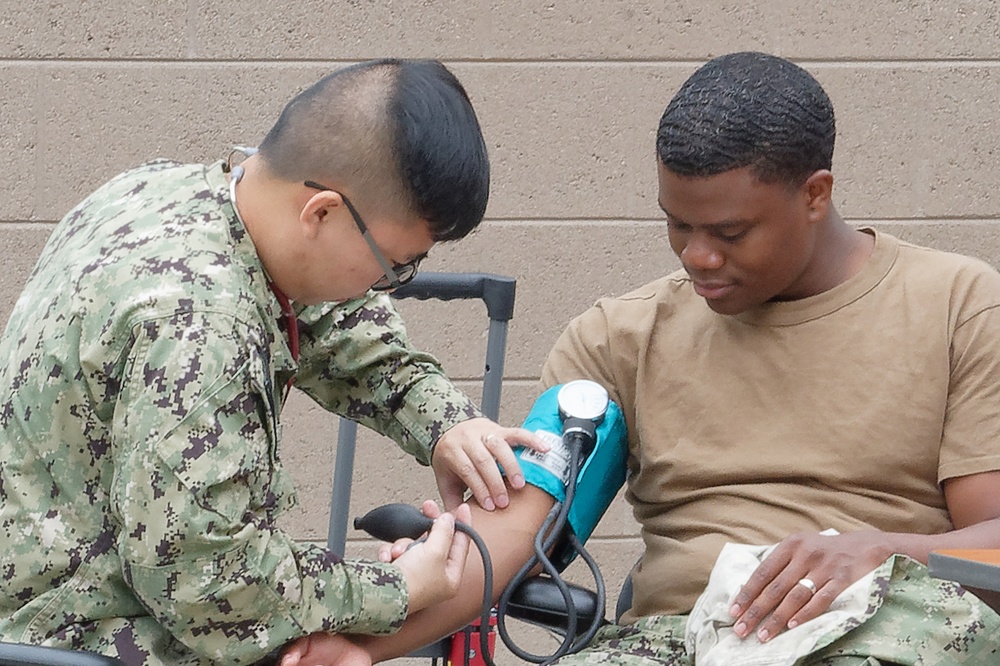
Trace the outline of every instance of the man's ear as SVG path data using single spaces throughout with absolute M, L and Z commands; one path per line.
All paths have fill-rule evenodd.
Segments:
M 813 173 L 803 184 L 802 191 L 805 198 L 811 221 L 820 221 L 826 218 L 830 210 L 832 199 L 833 175 L 829 170 L 822 169 Z
M 344 206 L 343 198 L 339 192 L 327 190 L 317 192 L 310 197 L 304 204 L 301 210 L 299 219 L 303 234 L 308 239 L 315 239 L 319 234 L 324 224 L 328 224 L 335 211 Z

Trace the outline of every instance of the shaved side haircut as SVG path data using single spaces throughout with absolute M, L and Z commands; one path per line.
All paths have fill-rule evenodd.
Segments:
M 696 177 L 713 176 L 733 169 L 747 167 L 764 183 L 784 182 L 792 186 L 801 185 L 814 171 L 831 168 L 835 137 L 834 111 L 828 96 L 813 76 L 797 65 L 778 57 L 756 52 L 741 52 L 721 56 L 706 63 L 685 82 L 669 104 L 661 119 L 657 136 L 657 151 L 662 164 L 671 171 L 680 175 Z
M 333 72 L 292 99 L 258 148 L 270 174 L 289 182 L 311 180 L 340 189 L 368 216 L 372 212 L 398 218 L 427 220 L 435 241 L 457 240 L 472 231 L 484 217 L 489 193 L 489 162 L 479 123 L 466 92 L 456 77 L 439 61 L 384 59 L 365 62 Z

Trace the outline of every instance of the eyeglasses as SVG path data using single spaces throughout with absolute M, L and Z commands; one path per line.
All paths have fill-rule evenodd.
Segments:
M 372 284 L 370 288 L 375 291 L 386 291 L 395 289 L 413 280 L 418 271 L 419 264 L 424 257 L 419 257 L 409 262 L 401 264 L 393 264 L 389 261 L 378 247 L 371 235 L 368 228 L 347 196 L 342 193 L 338 192 L 349 211 L 358 229 L 384 273 L 383 277 Z M 316 182 L 306 180 L 303 185 L 321 191 L 337 191 L 332 188 L 324 186 Z

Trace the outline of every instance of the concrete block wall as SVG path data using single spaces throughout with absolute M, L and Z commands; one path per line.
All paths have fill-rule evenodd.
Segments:
M 925 244 L 972 254 L 1000 266 L 1000 197 L 995 186 L 1000 130 L 995 111 L 1000 105 L 1000 6 L 996 0 L 892 0 L 805 4 L 787 0 L 699 2 L 694 0 L 583 1 L 372 0 L 213 0 L 96 0 L 85 3 L 7 3 L 0 19 L 0 145 L 7 162 L 0 180 L 0 320 L 4 320 L 53 223 L 96 186 L 126 167 L 160 156 L 203 162 L 223 157 L 234 144 L 257 143 L 289 97 L 334 67 L 382 55 L 442 58 L 459 75 L 477 107 L 492 158 L 494 180 L 487 221 L 470 239 L 433 250 L 426 270 L 489 271 L 518 277 L 518 298 L 509 338 L 502 420 L 517 424 L 534 398 L 538 371 L 548 349 L 567 321 L 601 296 L 619 293 L 678 267 L 665 241 L 664 224 L 656 202 L 654 136 L 660 113 L 681 82 L 704 60 L 727 51 L 766 50 L 793 59 L 812 71 L 826 88 L 837 110 L 836 203 L 852 223 L 873 225 Z M 286 522 L 298 539 L 324 538 L 337 421 L 297 395 L 286 408 L 284 458 L 299 484 L 300 506 Z M 449 371 L 476 396 L 486 334 L 486 313 L 474 303 L 401 303 L 415 341 L 439 355 Z M 391 444 L 366 432 L 361 437 L 352 505 L 355 515 L 390 499 L 415 502 L 434 493 L 430 472 L 397 455 Z M 629 510 L 620 500 L 603 520 L 593 544 L 614 590 L 641 549 Z M 349 554 L 372 554 L 372 544 L 350 535 Z

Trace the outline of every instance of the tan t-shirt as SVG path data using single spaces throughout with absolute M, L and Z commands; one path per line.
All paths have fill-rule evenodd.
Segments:
M 686 273 L 677 272 L 621 297 L 602 300 L 570 324 L 550 354 L 541 378 L 546 386 L 586 377 L 603 384 L 622 408 L 628 425 L 630 457 L 627 497 L 642 528 L 645 553 L 635 576 L 632 616 L 687 613 L 705 586 L 716 556 L 726 542 L 770 544 L 798 531 L 875 529 L 916 533 L 940 533 L 952 528 L 939 482 L 947 478 L 1000 469 L 1000 275 L 981 261 L 911 245 L 872 230 L 876 237 L 874 253 L 860 273 L 827 293 L 793 302 L 771 303 L 735 317 L 715 314 L 693 290 Z

